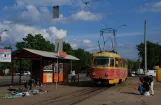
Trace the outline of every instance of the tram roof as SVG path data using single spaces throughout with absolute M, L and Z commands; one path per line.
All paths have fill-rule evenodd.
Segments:
M 121 58 L 122 57 L 118 54 L 110 52 L 96 52 L 92 54 L 94 55 L 92 56 L 104 56 L 117 58 Z

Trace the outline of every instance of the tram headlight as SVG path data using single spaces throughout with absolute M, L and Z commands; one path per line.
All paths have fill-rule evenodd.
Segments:
M 97 74 L 94 72 L 93 71 L 92 76 L 95 76 Z
M 106 78 L 108 75 L 108 73 L 105 73 Z

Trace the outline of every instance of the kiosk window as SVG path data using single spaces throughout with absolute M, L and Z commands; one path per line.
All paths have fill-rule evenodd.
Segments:
M 119 59 L 117 57 L 115 60 L 115 67 L 119 67 Z

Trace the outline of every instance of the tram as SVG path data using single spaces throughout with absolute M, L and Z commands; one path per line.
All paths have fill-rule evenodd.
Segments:
M 115 53 L 111 52 L 105 52 L 101 51 L 99 52 L 93 53 L 91 57 L 91 75 L 90 75 L 93 82 L 96 83 L 102 83 L 115 84 L 120 83 L 126 80 L 127 78 L 128 73 L 127 60 L 123 58 L 119 55 Z

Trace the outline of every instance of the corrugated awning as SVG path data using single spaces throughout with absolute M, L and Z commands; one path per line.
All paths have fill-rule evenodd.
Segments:
M 45 51 L 38 50 L 32 49 L 24 48 L 22 49 L 32 53 L 45 57 L 54 58 L 58 58 L 57 53 Z M 66 57 L 65 58 L 61 58 L 59 59 L 64 59 L 75 60 L 79 60 L 79 59 L 71 55 L 66 55 Z

